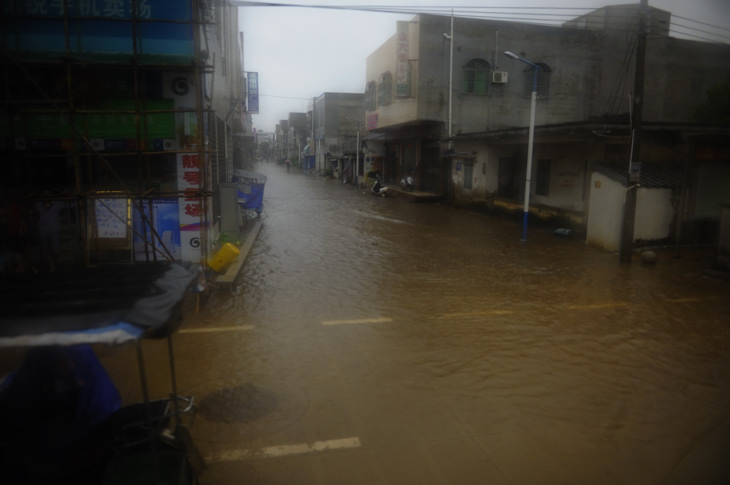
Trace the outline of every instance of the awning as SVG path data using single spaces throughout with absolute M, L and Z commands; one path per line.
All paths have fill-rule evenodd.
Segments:
M 163 262 L 134 265 L 117 265 L 77 271 L 36 274 L 5 274 L 0 281 L 0 298 L 3 310 L 0 315 L 0 348 L 91 343 L 117 344 L 140 338 L 164 338 L 176 330 L 182 318 L 182 303 L 186 293 L 198 284 L 200 272 L 200 266 Z

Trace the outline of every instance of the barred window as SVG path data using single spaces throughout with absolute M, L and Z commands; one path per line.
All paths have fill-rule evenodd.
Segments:
M 537 81 L 537 97 L 541 98 L 545 98 L 549 97 L 549 93 L 551 69 L 547 64 L 541 63 L 534 63 L 539 66 Z M 531 94 L 533 89 L 534 75 L 535 68 L 528 66 L 523 70 L 524 82 L 524 91 L 526 96 L 531 96 Z
M 366 111 L 374 111 L 376 108 L 376 84 L 373 80 L 367 83 L 364 99 L 365 106 L 364 107 Z
M 379 106 L 387 106 L 391 104 L 392 100 L 392 92 L 393 78 L 391 72 L 386 72 L 381 75 L 378 85 L 377 101 Z
M 490 68 L 490 64 L 486 61 L 482 59 L 471 59 L 463 68 L 463 92 L 469 94 L 476 94 L 487 95 L 489 83 L 488 83 Z

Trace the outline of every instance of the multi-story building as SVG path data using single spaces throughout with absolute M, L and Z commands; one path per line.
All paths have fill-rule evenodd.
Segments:
M 0 150 L 4 165 L 2 192 L 13 195 L 5 204 L 23 206 L 31 223 L 29 203 L 54 200 L 63 205 L 62 257 L 68 264 L 89 265 L 104 261 L 131 262 L 164 259 L 204 262 L 215 249 L 217 209 L 213 194 L 217 183 L 230 181 L 234 168 L 243 168 L 252 153 L 251 123 L 246 114 L 241 47 L 239 41 L 237 8 L 225 1 L 191 0 L 176 1 L 150 0 L 143 2 L 128 0 L 117 2 L 5 2 L 0 27 L 4 60 L 0 104 Z
M 730 162 L 727 126 L 714 126 L 696 117 L 710 90 L 725 84 L 730 76 L 730 46 L 668 37 L 670 13 L 651 8 L 644 12 L 638 4 L 603 8 L 558 27 L 461 18 L 448 17 L 420 15 L 409 22 L 398 22 L 396 34 L 367 58 L 365 99 L 369 155 L 382 157 L 386 182 L 412 173 L 420 190 L 442 194 L 461 204 L 476 204 L 518 212 L 522 210 L 527 180 L 531 199 L 530 212 L 548 218 L 554 217 L 585 231 L 590 242 L 611 249 L 617 246 L 624 193 L 629 184 L 630 161 L 640 171 L 635 240 L 657 241 L 707 239 L 718 222 L 720 207 L 730 193 Z M 645 62 L 639 67 L 645 74 L 641 127 L 641 151 L 632 155 L 632 97 L 636 76 L 637 40 L 645 39 Z M 534 153 L 531 174 L 526 178 L 529 124 L 533 90 L 536 94 Z M 639 30 L 640 17 L 648 27 L 648 35 Z
M 289 156 L 289 120 L 281 120 L 275 127 L 275 142 L 274 155 L 277 163 L 283 163 Z
M 302 154 L 308 142 L 308 139 L 311 135 L 311 120 L 307 113 L 295 112 L 290 112 L 288 120 L 289 131 L 288 142 L 288 157 L 292 163 L 301 168 Z
M 363 173 L 362 153 L 359 144 L 364 133 L 363 94 L 357 93 L 338 93 L 326 92 L 314 99 L 313 114 L 313 142 L 315 147 L 317 171 L 322 174 L 330 172 L 339 179 L 349 183 L 357 183 L 357 177 L 361 177 Z
M 256 156 L 266 161 L 273 159 L 273 149 L 275 141 L 275 132 L 270 132 L 256 131 L 255 136 L 256 152 Z

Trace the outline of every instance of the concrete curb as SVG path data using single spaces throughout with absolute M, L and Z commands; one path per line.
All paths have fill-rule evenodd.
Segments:
M 233 284 L 239 273 L 262 227 L 262 222 L 257 220 L 251 230 L 247 233 L 246 238 L 240 248 L 240 253 L 232 263 L 231 263 L 223 274 L 218 275 L 213 284 Z

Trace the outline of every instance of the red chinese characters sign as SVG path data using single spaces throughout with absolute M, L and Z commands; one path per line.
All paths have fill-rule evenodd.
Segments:
M 406 97 L 409 93 L 409 84 L 408 73 L 409 61 L 408 22 L 402 21 L 397 22 L 397 44 L 396 80 L 396 95 L 400 97 Z
M 201 194 L 202 188 L 202 165 L 198 154 L 177 154 L 178 189 L 184 196 L 179 199 L 179 211 L 182 257 L 183 261 L 198 261 L 201 255 L 200 249 L 201 221 L 203 214 L 203 207 Z

